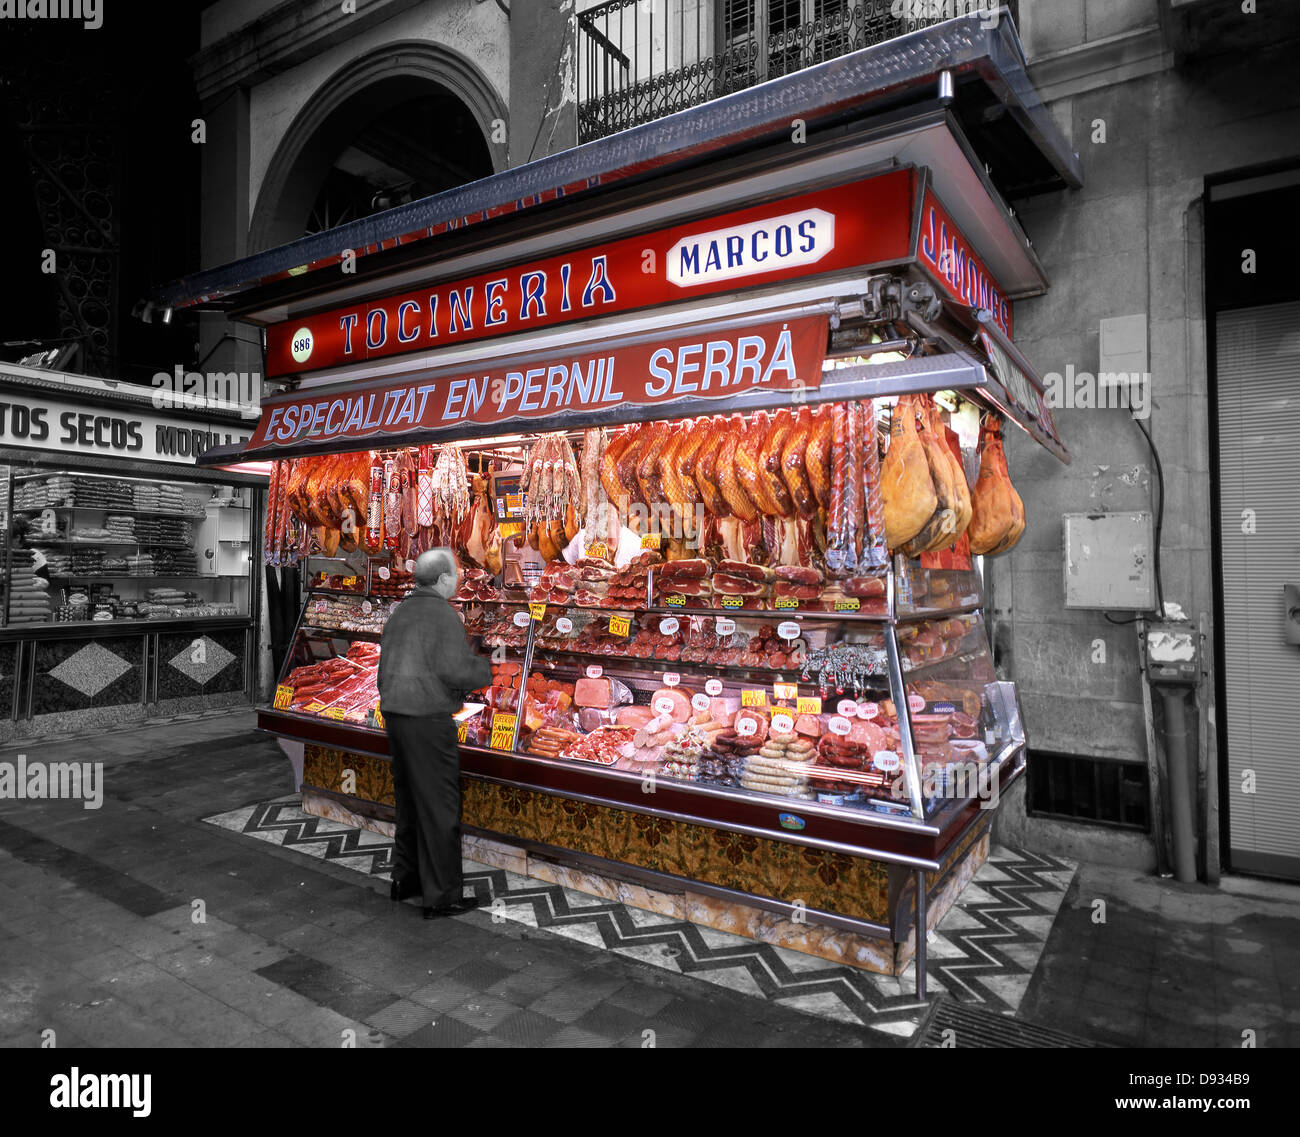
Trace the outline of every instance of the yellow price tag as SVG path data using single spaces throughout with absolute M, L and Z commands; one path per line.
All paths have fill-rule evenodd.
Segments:
M 343 721 L 344 717 L 344 709 L 337 707 L 329 707 L 324 712 L 324 716 L 336 721 Z
M 317 700 L 313 700 L 304 707 L 304 710 L 308 713 L 317 714 L 325 709 L 325 705 Z
M 741 705 L 747 707 L 764 707 L 768 705 L 767 691 L 763 689 L 742 689 L 741 694 Z
M 819 697 L 811 696 L 800 696 L 797 698 L 796 711 L 799 714 L 804 714 L 819 715 L 822 710 L 822 702 Z
M 467 722 L 462 721 L 457 724 L 457 729 L 458 743 L 463 744 L 466 742 L 467 736 Z
M 778 701 L 787 700 L 792 700 L 797 698 L 797 684 L 789 683 L 773 683 L 773 690 L 774 698 Z
M 373 710 L 373 717 L 376 728 L 382 730 L 386 729 L 385 720 L 380 707 L 376 706 Z
M 608 549 L 605 542 L 593 542 L 586 546 L 586 556 L 596 559 L 608 559 Z
M 854 597 L 835 601 L 834 606 L 834 611 L 841 612 L 854 612 L 859 611 L 861 607 L 861 603 L 859 598 Z
M 641 539 L 640 546 L 642 549 L 659 550 L 661 542 L 660 534 L 644 534 Z
M 684 607 L 686 602 L 685 596 L 680 594 L 674 594 L 663 597 L 663 603 L 665 606 L 678 607 Z
M 529 610 L 532 620 L 540 622 L 544 619 L 547 606 L 545 602 L 529 603 Z
M 774 602 L 774 609 L 796 609 L 800 606 L 798 598 L 792 597 L 777 597 Z
M 502 540 L 517 536 L 522 535 L 524 531 L 524 527 L 522 523 L 514 522 L 506 522 L 500 524 L 498 528 L 499 534 Z
M 626 636 L 630 634 L 630 628 L 631 622 L 629 617 L 623 616 L 611 616 L 609 623 L 608 628 L 611 635 L 620 636 Z
M 354 575 L 343 578 L 342 585 L 346 588 L 352 588 L 356 586 L 358 582 L 358 577 Z
M 290 708 L 294 689 L 290 685 L 281 684 L 276 687 L 273 704 L 274 709 L 281 710 L 286 710 Z
M 734 609 L 743 608 L 744 604 L 744 598 L 737 596 L 725 595 L 721 597 L 721 607 L 725 609 Z
M 515 726 L 515 714 L 495 712 L 492 721 L 490 748 L 501 750 L 510 750 L 512 745 Z

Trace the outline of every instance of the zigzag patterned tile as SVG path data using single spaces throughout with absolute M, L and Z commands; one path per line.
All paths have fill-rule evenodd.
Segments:
M 1015 1012 L 1041 953 L 1045 935 L 1075 868 L 1070 862 L 998 847 L 930 938 L 928 960 L 930 1003 L 916 1002 L 911 974 L 890 978 L 642 910 L 465 860 L 465 878 L 490 915 L 538 928 L 628 957 L 821 1017 L 861 1024 L 894 1039 L 911 1039 L 940 993 L 1002 1013 Z M 296 794 L 205 819 L 210 823 L 372 876 L 387 877 L 391 870 L 391 841 L 372 833 L 302 813 Z

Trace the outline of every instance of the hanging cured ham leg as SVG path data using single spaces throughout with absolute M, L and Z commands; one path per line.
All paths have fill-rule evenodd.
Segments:
M 915 419 L 910 396 L 902 396 L 894 407 L 890 430 L 890 444 L 881 467 L 882 494 L 886 540 L 890 549 L 900 549 L 917 536 L 935 512 L 938 500 L 930 474 L 929 462 L 916 430 Z

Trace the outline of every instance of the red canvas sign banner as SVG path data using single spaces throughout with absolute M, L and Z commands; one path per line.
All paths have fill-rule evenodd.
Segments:
M 932 192 L 927 187 L 923 199 L 917 255 L 952 298 L 967 306 L 988 309 L 996 322 L 1009 339 L 1012 335 L 1012 305 L 1002 289 Z
M 541 362 L 493 368 L 459 376 L 381 384 L 328 394 L 305 392 L 264 402 L 262 416 L 247 450 L 323 442 L 338 450 L 372 448 L 396 444 L 400 436 L 470 421 L 492 428 L 511 423 L 526 428 L 527 420 L 621 404 L 669 404 L 682 398 L 732 396 L 757 387 L 786 391 L 819 386 L 828 333 L 828 318 L 822 315 L 610 348 L 594 347 Z
M 663 305 L 685 299 L 857 267 L 907 261 L 910 254 L 914 170 L 902 169 L 839 186 L 826 188 L 661 230 L 611 241 L 557 255 L 293 319 L 267 328 L 267 374 L 273 376 L 303 372 Z

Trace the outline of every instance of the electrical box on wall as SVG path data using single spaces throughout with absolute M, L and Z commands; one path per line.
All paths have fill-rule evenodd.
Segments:
M 1152 516 L 1149 512 L 1064 514 L 1064 579 L 1065 607 L 1070 608 L 1125 611 L 1150 611 L 1155 609 Z

